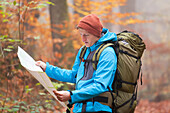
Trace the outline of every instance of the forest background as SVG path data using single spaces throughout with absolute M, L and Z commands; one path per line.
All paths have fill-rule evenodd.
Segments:
M 146 50 L 142 58 L 142 75 L 143 85 L 139 84 L 138 93 L 138 105 L 135 113 L 170 113 L 170 63 L 169 65 L 170 59 L 170 40 L 169 36 L 170 26 L 170 11 L 169 0 L 106 0 L 38 0 L 1 0 L 0 3 L 0 112 L 15 112 L 20 113 L 25 112 L 29 112 L 33 113 L 38 112 L 46 112 L 51 113 L 56 112 L 64 112 L 65 109 L 39 84 L 37 80 L 30 75 L 20 64 L 17 54 L 17 47 L 20 46 L 32 56 L 36 60 L 42 60 L 61 67 L 62 68 L 71 69 L 72 65 L 73 65 L 75 56 L 79 48 L 83 45 L 80 36 L 75 28 L 81 18 L 87 14 L 94 13 L 100 17 L 104 26 L 113 32 L 118 33 L 126 29 L 134 32 L 140 35 L 146 44 Z M 74 89 L 74 85 L 72 84 L 61 82 L 51 79 L 57 90 L 63 90 Z

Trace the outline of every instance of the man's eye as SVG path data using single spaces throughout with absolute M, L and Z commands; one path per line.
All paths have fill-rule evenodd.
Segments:
M 90 35 L 88 34 L 80 34 L 81 36 L 88 37 Z
M 86 35 L 86 37 L 90 35 L 86 34 L 84 34 L 85 37 Z

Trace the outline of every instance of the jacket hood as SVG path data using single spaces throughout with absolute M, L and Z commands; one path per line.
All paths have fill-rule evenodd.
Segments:
M 117 41 L 117 35 L 115 33 L 111 32 L 109 32 L 109 30 L 105 28 L 102 29 L 102 34 L 100 39 L 93 45 L 91 47 L 87 47 L 87 49 L 90 49 L 92 51 L 96 50 L 96 48 L 97 48 L 102 44 L 107 41 Z
M 117 35 L 115 33 L 111 32 L 109 32 L 109 30 L 105 28 L 103 28 L 102 32 L 102 36 L 101 37 L 96 43 L 97 45 L 107 41 L 117 41 Z

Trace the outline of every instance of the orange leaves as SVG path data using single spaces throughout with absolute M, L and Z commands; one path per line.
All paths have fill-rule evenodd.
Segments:
M 124 20 L 120 20 L 117 24 L 122 25 L 126 26 L 124 25 L 135 24 L 140 23 L 153 22 L 151 21 L 143 20 L 131 18 Z
M 64 30 L 60 30 L 60 34 L 66 34 L 67 32 L 67 31 L 63 29 Z
M 119 18 L 123 18 L 132 16 L 130 17 L 135 16 L 136 16 L 140 14 L 141 13 L 130 12 L 132 13 L 114 13 L 112 14 L 118 17 Z
M 63 40 L 59 38 L 55 38 L 54 40 L 53 38 L 53 43 L 61 43 L 62 41 Z
M 69 58 L 74 56 L 75 54 L 71 52 L 69 52 L 65 54 L 65 57 L 69 57 Z
M 137 19 L 134 17 L 141 14 L 139 13 L 132 12 L 130 13 L 119 13 L 111 12 L 110 15 L 106 15 L 102 16 L 103 20 L 103 23 L 111 23 L 120 25 L 124 25 L 125 26 L 131 24 L 144 23 L 148 23 L 153 21 L 149 20 L 143 20 Z
M 58 24 L 56 25 L 51 25 L 54 27 L 63 29 L 62 28 L 65 26 L 62 24 Z
M 81 15 L 88 15 L 90 13 L 94 13 L 98 15 L 101 19 L 103 23 L 109 23 L 123 25 L 134 24 L 139 23 L 141 23 L 152 22 L 150 21 L 143 20 L 137 19 L 134 17 L 140 14 L 138 13 L 133 12 L 129 13 L 123 13 L 115 12 L 114 8 L 117 8 L 115 7 L 126 5 L 127 0 L 109 0 L 97 1 L 81 0 L 75 0 L 74 3 L 75 1 L 74 5 L 70 4 L 68 5 L 70 6 L 77 12 Z
M 69 4 L 67 4 L 71 7 L 77 12 L 83 15 L 88 15 L 90 13 L 86 11 L 83 11 L 81 8 L 77 8 L 75 5 Z M 79 5 L 78 4 L 78 6 L 79 6 Z
M 79 49 L 83 44 L 81 41 L 73 40 L 73 46 L 75 49 Z M 80 42 L 81 42 L 81 43 L 80 44 Z
M 61 58 L 62 56 L 62 54 L 58 52 L 55 52 L 54 54 L 56 58 Z

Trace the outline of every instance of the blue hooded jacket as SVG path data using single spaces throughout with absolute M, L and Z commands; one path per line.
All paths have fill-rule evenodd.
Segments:
M 93 97 L 97 96 L 102 93 L 108 91 L 107 85 L 108 86 L 112 89 L 112 84 L 116 70 L 117 66 L 117 58 L 114 49 L 111 47 L 107 47 L 107 48 L 103 50 L 100 56 L 99 61 L 97 65 L 97 69 L 93 72 L 92 78 L 87 80 L 82 80 L 82 79 L 84 75 L 84 62 L 81 62 L 81 65 L 80 62 L 80 58 L 79 58 L 82 47 L 79 51 L 76 57 L 72 70 L 62 69 L 61 68 L 50 65 L 47 61 L 46 66 L 47 64 L 46 71 L 45 71 L 49 77 L 53 78 L 60 81 L 74 83 L 76 84 L 76 88 L 72 93 L 71 98 L 71 102 L 69 103 L 75 103 L 73 111 L 74 113 L 81 112 L 83 103 L 78 103 L 78 102 L 89 99 Z M 109 40 L 116 41 L 117 37 L 115 33 L 111 33 L 108 29 L 104 28 L 103 27 L 102 33 L 104 33 L 104 34 L 95 44 L 90 47 L 87 47 L 86 54 L 85 52 L 84 59 L 86 59 L 87 58 L 90 52 L 97 50 L 100 45 L 104 42 Z M 102 104 L 98 102 L 87 102 L 86 111 L 87 112 L 92 112 L 103 111 L 112 112 L 112 109 L 108 106 Z

